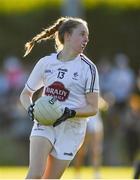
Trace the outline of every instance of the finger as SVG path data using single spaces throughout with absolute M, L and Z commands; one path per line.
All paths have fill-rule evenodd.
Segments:
M 55 127 L 62 123 L 62 121 L 56 121 L 53 125 L 53 127 Z

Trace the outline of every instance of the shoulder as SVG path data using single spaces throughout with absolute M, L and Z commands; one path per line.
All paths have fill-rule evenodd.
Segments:
M 52 54 L 45 56 L 40 59 L 39 60 L 37 63 L 38 64 L 45 64 L 50 62 L 48 61 L 52 62 L 52 60 L 56 59 L 57 54 L 56 53 L 52 53 Z
M 86 56 L 84 54 L 80 54 L 81 62 L 82 60 L 83 64 L 86 64 L 84 65 L 88 67 L 86 68 L 91 68 L 95 70 L 97 70 L 97 68 L 95 64 Z

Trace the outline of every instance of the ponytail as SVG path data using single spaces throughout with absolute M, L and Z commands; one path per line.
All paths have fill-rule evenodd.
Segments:
M 48 28 L 44 29 L 42 32 L 38 34 L 34 37 L 33 37 L 31 41 L 27 42 L 25 45 L 25 52 L 24 57 L 26 57 L 31 51 L 35 45 L 36 43 L 40 43 L 43 39 L 44 41 L 51 38 L 55 38 L 55 36 L 54 36 L 57 31 L 58 31 L 60 27 L 66 20 L 67 19 L 63 17 L 57 20 L 53 25 Z

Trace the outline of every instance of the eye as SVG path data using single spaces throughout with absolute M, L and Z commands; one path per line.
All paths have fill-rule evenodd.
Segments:
M 88 33 L 84 31 L 83 31 L 79 34 L 83 37 L 89 38 L 88 37 Z
M 81 36 L 85 36 L 85 32 L 81 32 L 81 34 L 80 32 Z

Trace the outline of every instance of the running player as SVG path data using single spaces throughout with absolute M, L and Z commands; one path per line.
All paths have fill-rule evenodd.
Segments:
M 87 22 L 79 18 L 63 17 L 59 19 L 51 26 L 35 36 L 32 40 L 25 45 L 26 49 L 25 56 L 30 53 L 32 49 L 37 43 L 54 37 L 56 42 L 57 52 L 40 59 L 33 69 L 21 94 L 20 99 L 23 106 L 28 111 L 31 118 L 33 118 L 33 102 L 32 98 L 34 93 L 43 86 L 43 91 L 42 95 L 51 96 L 55 96 L 62 104 L 65 110 L 63 115 L 51 126 L 45 126 L 38 124 L 36 120 L 34 120 L 34 124 L 30 138 L 30 160 L 28 173 L 26 177 L 28 179 L 39 179 L 44 177 L 47 179 L 60 179 L 65 170 L 69 165 L 71 161 L 80 147 L 84 140 L 86 129 L 86 118 L 95 115 L 98 110 L 99 82 L 98 77 L 98 72 L 96 66 L 83 54 L 82 54 L 88 42 L 89 31 L 88 29 Z
M 140 177 L 140 159 L 136 164 L 134 168 L 134 175 L 133 179 L 139 179 Z
M 74 160 L 75 173 L 75 177 L 79 179 L 81 176 L 81 168 L 84 164 L 85 157 L 87 157 L 87 153 L 89 153 L 89 162 L 93 167 L 93 178 L 97 179 L 101 178 L 101 174 L 100 170 L 102 162 L 103 141 L 103 133 L 104 135 L 103 128 L 103 121 L 100 112 L 99 112 L 94 116 L 88 117 L 86 135 L 84 143 L 77 154 Z M 108 109 L 108 105 L 104 99 L 100 97 L 99 100 L 99 109 L 103 111 Z

